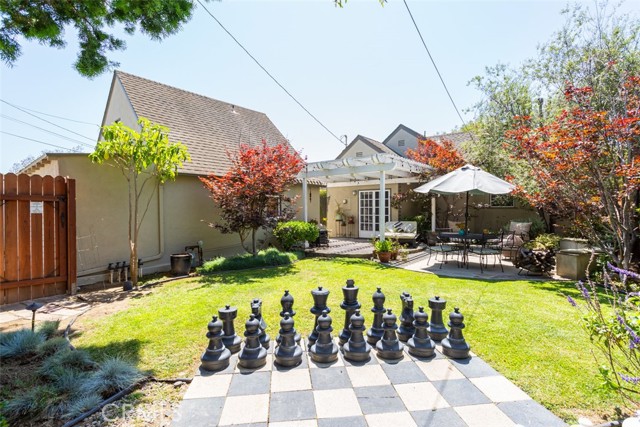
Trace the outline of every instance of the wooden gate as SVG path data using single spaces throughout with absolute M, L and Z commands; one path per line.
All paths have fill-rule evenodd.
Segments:
M 8 304 L 52 295 L 75 292 L 77 267 L 76 260 L 75 180 L 70 178 L 19 174 L 0 174 L 0 305 Z

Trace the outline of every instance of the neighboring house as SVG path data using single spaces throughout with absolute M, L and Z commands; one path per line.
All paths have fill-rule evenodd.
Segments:
M 332 237 L 345 235 L 350 237 L 369 238 L 376 236 L 379 232 L 379 204 L 380 192 L 379 181 L 372 178 L 355 182 L 339 182 L 327 184 L 328 205 L 327 226 L 331 231 Z M 378 154 L 391 154 L 407 158 L 407 149 L 417 150 L 419 139 L 432 139 L 438 142 L 444 139 L 450 140 L 458 150 L 463 151 L 464 144 L 471 140 L 470 134 L 463 132 L 426 136 L 401 124 L 381 142 L 359 135 L 339 154 L 336 160 L 343 160 L 363 158 Z M 513 219 L 526 219 L 538 214 L 528 209 L 513 205 L 513 199 L 504 197 L 474 196 L 470 198 L 470 227 L 475 230 L 486 228 L 495 230 L 509 223 Z M 390 207 L 392 198 L 400 193 L 406 193 L 421 184 L 419 176 L 387 179 L 385 183 L 385 221 L 396 221 L 427 213 L 414 203 L 407 201 L 400 204 L 399 209 Z M 449 210 L 448 220 L 459 220 L 464 209 L 464 197 L 460 196 L 437 197 L 437 227 L 446 227 L 445 214 Z M 347 218 L 346 224 L 335 220 L 338 207 Z M 482 208 L 476 209 L 479 204 Z
M 138 129 L 137 121 L 140 116 L 170 128 L 170 141 L 180 141 L 187 146 L 191 161 L 181 166 L 176 181 L 166 182 L 152 198 L 142 228 L 139 240 L 139 256 L 143 259 L 143 273 L 168 270 L 170 266 L 170 254 L 184 252 L 186 246 L 192 246 L 201 241 L 205 260 L 220 255 L 232 255 L 243 252 L 237 234 L 223 234 L 209 225 L 220 219 L 218 211 L 197 176 L 212 174 L 223 175 L 231 165 L 226 153 L 236 151 L 240 144 L 257 145 L 264 139 L 269 144 L 288 143 L 286 139 L 265 114 L 245 108 L 125 73 L 116 70 L 113 77 L 102 124 L 107 125 L 119 120 L 131 128 Z M 34 161 L 21 172 L 31 174 L 68 176 L 76 179 L 78 278 L 79 285 L 103 280 L 107 263 L 128 261 L 129 253 L 127 231 L 128 211 L 126 182 L 119 170 L 107 165 L 92 164 L 86 154 L 68 153 L 49 153 Z M 319 182 L 309 181 L 307 195 L 309 219 L 320 220 Z M 297 184 L 288 195 L 301 195 L 301 185 Z

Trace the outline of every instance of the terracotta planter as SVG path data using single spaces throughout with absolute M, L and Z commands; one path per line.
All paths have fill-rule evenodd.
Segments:
M 378 252 L 378 259 L 379 259 L 381 263 L 389 263 L 391 258 L 391 252 Z
M 397 260 L 398 254 L 398 252 L 397 251 L 393 251 L 391 252 L 390 253 L 390 260 L 395 261 L 393 260 Z

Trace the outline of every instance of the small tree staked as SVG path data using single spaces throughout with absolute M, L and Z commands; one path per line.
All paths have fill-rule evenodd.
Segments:
M 141 127 L 140 133 L 119 122 L 103 127 L 102 132 L 103 140 L 98 143 L 94 152 L 88 155 L 93 163 L 101 164 L 106 162 L 120 170 L 128 183 L 128 234 L 130 249 L 130 269 L 132 282 L 136 285 L 138 276 L 138 237 L 141 226 L 152 199 L 160 184 L 168 180 L 175 180 L 178 168 L 186 161 L 190 159 L 186 146 L 180 142 L 170 143 L 168 135 L 170 130 L 163 126 L 151 123 L 148 119 L 140 118 L 138 123 Z M 143 192 L 152 186 L 148 199 L 144 201 Z
M 255 256 L 257 254 L 256 233 L 260 228 L 272 229 L 278 222 L 292 219 L 295 213 L 290 206 L 291 200 L 282 196 L 296 181 L 296 176 L 304 166 L 303 160 L 285 144 L 270 146 L 263 140 L 261 144 L 254 147 L 242 144 L 237 154 L 227 154 L 232 163 L 230 170 L 223 176 L 199 177 L 206 189 L 211 193 L 211 197 L 221 210 L 222 221 L 212 225 L 224 233 L 238 233 L 244 249 Z M 247 248 L 245 241 L 251 235 L 251 247 Z M 290 205 L 283 207 L 282 201 Z

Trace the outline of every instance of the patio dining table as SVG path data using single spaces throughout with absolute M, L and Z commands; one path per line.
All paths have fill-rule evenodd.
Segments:
M 476 244 L 484 246 L 490 240 L 499 238 L 499 236 L 495 234 L 473 233 L 467 233 L 461 234 L 457 232 L 440 232 L 439 235 L 440 239 L 447 239 L 451 242 L 460 244 L 462 247 L 462 259 L 460 263 L 461 267 L 466 266 L 468 269 L 469 256 L 469 249 L 471 244 Z

